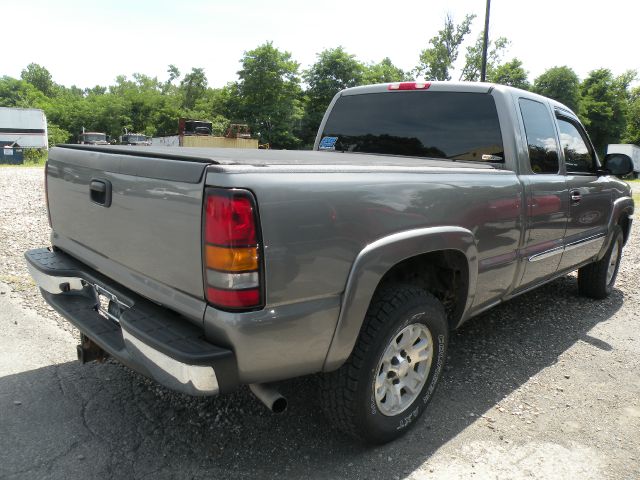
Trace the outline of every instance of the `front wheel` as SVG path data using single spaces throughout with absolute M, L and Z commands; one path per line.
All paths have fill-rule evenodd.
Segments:
M 432 295 L 421 289 L 405 285 L 398 285 L 385 288 L 378 292 L 370 305 L 362 329 L 351 356 L 341 368 L 322 377 L 323 407 L 328 418 L 341 430 L 367 443 L 384 443 L 399 437 L 410 427 L 416 423 L 432 396 L 444 366 L 448 336 L 448 325 L 442 304 Z
M 624 241 L 621 226 L 615 225 L 612 240 L 609 248 L 602 259 L 593 263 L 586 265 L 578 270 L 578 284 L 579 292 L 584 295 L 596 299 L 604 299 L 610 294 L 614 287 L 622 255 L 622 250 Z

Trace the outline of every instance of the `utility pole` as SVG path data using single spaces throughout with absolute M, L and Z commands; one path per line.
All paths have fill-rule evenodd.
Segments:
M 482 82 L 486 81 L 487 57 L 488 47 L 489 29 L 490 7 L 490 0 L 486 0 L 485 26 L 484 31 L 482 56 L 481 75 L 480 79 Z

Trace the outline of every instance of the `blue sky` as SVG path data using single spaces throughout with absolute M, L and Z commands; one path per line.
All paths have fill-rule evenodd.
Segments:
M 234 80 L 243 53 L 268 40 L 280 49 L 289 51 L 304 69 L 314 61 L 317 52 L 340 45 L 363 61 L 378 61 L 387 56 L 405 71 L 415 67 L 420 52 L 441 27 L 446 13 L 452 13 L 458 22 L 467 12 L 477 14 L 469 40 L 474 40 L 482 31 L 485 0 L 357 1 L 326 0 L 315 2 L 281 0 L 259 1 L 145 1 L 0 0 L 5 4 L 1 37 L 15 39 L 15 44 L 1 57 L 0 74 L 18 77 L 27 63 L 36 62 L 48 68 L 58 83 L 87 87 L 112 83 L 117 75 L 138 72 L 165 79 L 167 64 L 174 63 L 184 73 L 192 67 L 204 67 L 211 85 L 217 87 Z M 512 41 L 505 58 L 519 57 L 532 80 L 550 66 L 569 64 L 582 78 L 594 68 L 607 67 L 617 74 L 629 69 L 640 69 L 640 23 L 640 3 L 626 0 L 591 1 L 567 0 L 492 0 L 490 36 L 505 36 Z

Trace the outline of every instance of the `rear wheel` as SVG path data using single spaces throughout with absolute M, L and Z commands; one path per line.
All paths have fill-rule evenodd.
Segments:
M 609 248 L 603 258 L 595 262 L 578 269 L 578 282 L 579 292 L 586 296 L 597 299 L 604 299 L 610 294 L 614 287 L 622 255 L 623 241 L 623 234 L 620 225 L 614 227 L 613 237 Z
M 448 326 L 442 305 L 435 297 L 423 290 L 411 286 L 398 285 L 382 289 L 373 300 L 366 316 L 362 329 L 351 356 L 341 368 L 323 376 L 322 383 L 323 407 L 328 418 L 341 430 L 368 443 L 385 443 L 398 437 L 411 427 L 422 413 L 432 396 L 444 365 L 448 335 Z

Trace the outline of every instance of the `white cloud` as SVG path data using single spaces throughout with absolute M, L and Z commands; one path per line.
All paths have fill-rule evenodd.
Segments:
M 565 133 L 560 133 L 560 138 L 561 144 L 563 149 L 572 151 L 576 154 L 580 155 L 587 154 L 588 150 L 584 142 L 581 138 Z

